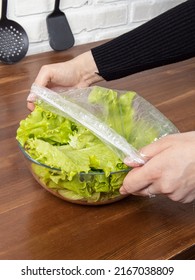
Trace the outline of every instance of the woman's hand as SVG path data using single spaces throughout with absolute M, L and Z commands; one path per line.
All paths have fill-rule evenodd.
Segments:
M 87 52 L 82 54 L 69 61 L 53 64 L 43 66 L 40 70 L 35 80 L 36 85 L 52 88 L 53 87 L 77 88 L 87 87 L 96 82 L 102 80 L 102 77 L 97 74 L 98 70 L 90 50 Z M 30 110 L 34 109 L 33 101 L 34 102 L 34 95 L 29 95 L 27 99 L 27 105 Z
M 169 135 L 143 148 L 141 151 L 149 160 L 143 166 L 137 167 L 130 171 L 124 180 L 123 185 L 120 190 L 121 194 L 126 194 L 130 193 L 136 195 L 142 195 L 142 196 L 163 194 L 170 198 L 171 200 L 186 203 L 192 202 L 195 198 L 195 132 L 188 132 L 179 134 Z M 125 163 L 131 167 L 131 164 L 126 158 Z

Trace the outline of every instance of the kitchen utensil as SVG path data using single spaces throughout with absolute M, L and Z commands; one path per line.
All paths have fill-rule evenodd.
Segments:
M 67 19 L 64 13 L 59 9 L 60 1 L 61 0 L 55 0 L 55 4 L 53 12 L 47 16 L 46 20 L 49 37 L 49 43 L 52 49 L 59 51 L 65 50 L 73 46 L 74 44 L 74 38 Z
M 12 64 L 17 62 L 21 60 L 26 54 L 28 50 L 29 42 L 27 34 L 21 25 L 14 21 L 10 20 L 6 17 L 7 11 L 7 0 L 2 0 L 2 10 L 0 22 L 0 61 L 7 64 Z

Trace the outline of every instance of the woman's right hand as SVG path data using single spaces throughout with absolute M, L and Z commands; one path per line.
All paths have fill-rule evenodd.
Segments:
M 34 82 L 36 84 L 40 86 L 51 88 L 55 87 L 74 88 L 78 88 L 87 87 L 96 82 L 102 80 L 102 77 L 97 74 L 98 70 L 90 50 L 68 61 L 59 63 L 42 66 Z M 35 101 L 33 95 L 29 94 L 27 101 L 27 105 L 28 109 L 33 110 L 34 106 L 33 102 Z

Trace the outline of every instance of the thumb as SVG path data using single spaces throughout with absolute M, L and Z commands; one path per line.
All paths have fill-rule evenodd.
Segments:
M 175 140 L 175 135 L 167 135 L 169 136 L 165 136 L 146 146 L 141 149 L 140 152 L 143 156 L 144 157 L 148 160 L 158 154 L 167 149 L 172 145 L 173 145 L 173 141 Z
M 173 142 L 175 139 L 176 134 L 171 135 L 165 136 L 148 145 L 144 147 L 140 150 L 140 154 L 145 162 L 145 163 L 149 160 L 156 155 L 160 153 L 164 150 L 168 149 L 173 143 Z M 136 167 L 141 165 L 143 164 L 138 164 L 133 161 L 132 158 L 128 157 L 127 156 L 124 160 L 124 163 L 128 166 L 132 167 Z

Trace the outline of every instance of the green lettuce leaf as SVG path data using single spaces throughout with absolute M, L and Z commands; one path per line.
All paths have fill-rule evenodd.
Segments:
M 35 139 L 33 138 L 41 139 L 53 145 L 57 145 L 66 144 L 69 140 L 70 135 L 73 134 L 75 128 L 73 123 L 69 120 L 45 110 L 38 105 L 36 105 L 36 109 L 24 120 L 20 121 L 20 126 L 17 131 L 17 139 L 23 147 L 29 138 Z
M 118 94 L 117 91 L 112 90 L 95 86 L 92 90 L 88 98 L 89 102 L 96 105 L 101 105 L 102 113 L 101 111 L 102 120 L 106 123 L 118 133 L 127 139 L 132 130 L 134 111 L 132 104 L 134 98 L 136 94 L 135 92 L 131 91 L 124 94 Z

